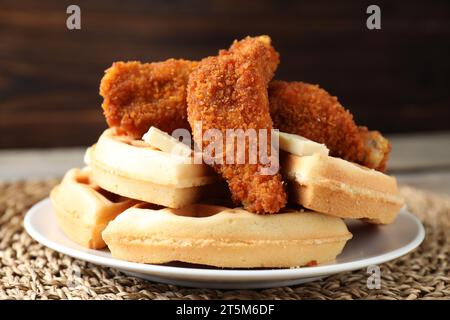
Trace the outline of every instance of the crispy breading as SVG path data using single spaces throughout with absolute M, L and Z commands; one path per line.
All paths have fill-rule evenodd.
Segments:
M 100 93 L 104 98 L 102 106 L 109 126 L 117 126 L 120 132 L 139 139 L 152 125 L 169 133 L 178 128 L 190 129 L 187 119 L 186 87 L 190 73 L 199 62 L 170 59 L 163 62 L 150 63 L 130 62 L 116 62 L 106 72 L 101 82 Z M 331 155 L 343 158 L 385 172 L 391 146 L 388 141 L 377 131 L 369 131 L 364 127 L 357 127 L 351 114 L 343 108 L 336 98 L 318 86 L 299 82 L 272 81 L 269 88 L 270 110 L 275 127 L 283 131 L 298 134 L 327 145 L 331 151 Z M 222 50 L 219 54 L 225 56 L 232 51 L 240 51 L 242 56 L 252 55 L 252 48 L 243 41 L 233 43 L 231 50 Z M 266 78 L 270 78 L 276 66 L 274 58 L 260 70 Z M 271 41 L 262 36 L 259 41 Z
M 390 148 L 389 142 L 377 132 L 369 132 L 366 128 L 356 126 L 352 114 L 339 103 L 338 99 L 316 85 L 298 82 L 272 81 L 269 86 L 270 108 L 271 115 L 274 123 L 274 127 L 286 132 L 300 135 L 317 142 L 326 144 L 330 151 L 330 155 L 338 157 L 376 169 L 384 172 Z
M 202 134 L 209 129 L 219 129 L 225 138 L 226 129 L 272 129 L 272 121 L 270 116 L 267 86 L 273 75 L 279 62 L 278 54 L 270 44 L 270 38 L 266 36 L 252 38 L 248 37 L 240 41 L 235 41 L 229 50 L 222 50 L 218 56 L 204 58 L 190 75 L 187 92 L 188 112 L 188 119 L 194 134 L 194 139 L 198 144 L 203 143 L 204 148 L 210 143 L 203 141 L 194 128 L 196 122 L 201 121 L 202 125 Z M 268 213 L 275 213 L 285 206 L 287 198 L 280 174 L 266 175 L 260 174 L 260 170 L 267 165 L 259 164 L 250 164 L 248 154 L 249 146 L 246 142 L 246 162 L 242 164 L 226 164 L 225 154 L 222 154 L 224 164 L 213 164 L 214 169 L 224 177 L 228 183 L 234 201 L 242 204 L 249 211 L 261 214 Z M 267 147 L 270 151 L 270 139 Z
M 360 163 L 367 167 L 375 169 L 380 171 L 385 172 L 387 168 L 387 163 L 391 149 L 391 145 L 388 139 L 384 138 L 379 131 L 370 131 L 365 127 L 359 127 L 360 134 L 364 142 L 364 159 Z
M 318 142 L 326 144 L 330 151 L 331 155 L 343 158 L 352 161 L 358 161 L 362 159 L 363 155 L 363 143 L 357 127 L 354 122 L 351 114 L 341 106 L 336 97 L 331 96 L 327 92 L 316 85 L 307 84 L 302 82 L 295 82 L 273 81 L 269 87 L 271 105 L 270 110 L 275 127 L 287 132 L 297 134 Z
M 141 63 L 136 61 L 128 62 L 115 62 L 110 68 L 106 70 L 100 86 L 100 93 L 104 99 L 102 107 L 109 126 L 117 126 L 120 132 L 125 133 L 134 138 L 140 138 L 152 125 L 169 133 L 178 128 L 189 128 L 186 111 L 186 87 L 189 74 L 198 63 L 185 60 L 170 59 L 162 62 L 148 63 Z

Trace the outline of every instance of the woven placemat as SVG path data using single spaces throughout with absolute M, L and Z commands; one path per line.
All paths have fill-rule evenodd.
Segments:
M 76 260 L 42 246 L 31 239 L 23 229 L 23 216 L 27 209 L 37 201 L 47 196 L 49 191 L 58 181 L 54 180 L 9 183 L 0 183 L 0 299 L 450 299 L 450 197 L 439 196 L 407 187 L 400 188 L 410 209 L 424 222 L 427 234 L 424 243 L 412 253 L 388 263 L 381 265 L 381 289 L 367 289 L 368 275 L 365 270 L 337 274 L 321 280 L 297 286 L 258 290 L 228 290 L 194 289 L 155 283 L 127 276 L 116 270 Z

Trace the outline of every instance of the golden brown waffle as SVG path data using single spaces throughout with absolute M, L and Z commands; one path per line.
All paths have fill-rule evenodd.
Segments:
M 67 172 L 62 182 L 51 191 L 50 197 L 56 213 L 58 224 L 67 236 L 72 240 L 85 247 L 96 249 L 100 249 L 106 246 L 101 236 L 101 233 L 109 222 L 126 209 L 137 203 L 137 201 L 118 196 L 100 188 L 100 187 L 92 182 L 91 171 L 88 167 L 83 169 L 72 169 Z
M 179 209 L 153 209 L 143 208 L 139 205 L 128 209 L 110 223 L 102 234 L 114 258 L 143 263 L 164 263 L 172 261 L 179 261 L 220 267 L 235 268 L 278 267 L 295 267 L 332 261 L 342 250 L 345 244 L 352 236 L 341 219 L 313 212 L 305 212 L 289 210 L 273 215 L 255 215 L 241 208 L 233 209 L 216 205 L 197 204 Z
M 152 147 L 141 140 L 134 140 L 124 136 L 117 135 L 114 129 L 107 129 L 101 136 L 96 144 L 87 150 L 86 161 L 92 170 L 93 180 L 104 189 L 114 193 L 134 199 L 169 207 L 178 208 L 198 201 L 204 198 L 220 196 L 226 194 L 227 190 L 225 186 L 209 166 L 202 164 L 195 164 L 192 157 L 185 157 L 167 153 Z
M 393 222 L 403 204 L 403 200 L 398 191 L 396 179 L 377 171 L 363 167 L 341 159 L 318 154 L 300 157 L 289 154 L 284 156 L 281 162 L 281 167 L 284 176 L 289 182 L 290 200 L 312 210 L 334 216 L 344 218 L 365 219 L 369 222 L 379 224 L 387 224 Z

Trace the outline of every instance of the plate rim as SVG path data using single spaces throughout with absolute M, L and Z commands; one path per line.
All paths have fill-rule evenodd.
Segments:
M 191 279 L 201 277 L 202 281 L 226 282 L 233 281 L 273 281 L 296 279 L 319 276 L 357 270 L 374 264 L 378 265 L 400 257 L 410 252 L 415 249 L 421 244 L 425 237 L 425 230 L 423 225 L 417 217 L 408 211 L 406 207 L 402 208 L 399 214 L 406 214 L 412 219 L 418 229 L 416 237 L 407 245 L 389 252 L 373 257 L 348 262 L 331 264 L 310 267 L 256 270 L 231 269 L 207 269 L 167 266 L 162 265 L 138 263 L 121 260 L 111 257 L 105 257 L 96 255 L 73 248 L 67 247 L 47 238 L 38 232 L 33 226 L 31 222 L 33 216 L 37 214 L 46 206 L 51 206 L 51 200 L 47 197 L 36 203 L 27 211 L 24 220 L 24 227 L 27 233 L 35 240 L 45 246 L 60 253 L 70 256 L 73 258 L 108 267 L 157 276 L 184 279 Z

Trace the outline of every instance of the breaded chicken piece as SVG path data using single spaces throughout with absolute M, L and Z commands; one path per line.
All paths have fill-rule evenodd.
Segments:
M 326 144 L 330 151 L 330 155 L 354 162 L 382 171 L 386 170 L 386 163 L 390 150 L 390 144 L 379 132 L 369 131 L 364 127 L 358 127 L 355 123 L 351 114 L 339 103 L 338 99 L 316 85 L 298 82 L 272 81 L 269 86 L 270 112 L 274 123 L 274 127 L 286 132 L 300 135 L 317 142 Z
M 189 74 L 199 62 L 170 59 L 163 62 L 150 63 L 130 62 L 117 62 L 107 70 L 101 82 L 100 93 L 104 98 L 102 106 L 109 126 L 117 126 L 120 133 L 126 134 L 134 138 L 140 138 L 152 125 L 169 133 L 178 128 L 191 129 L 187 120 L 186 88 Z M 388 140 L 377 131 L 369 131 L 364 127 L 356 127 L 351 114 L 342 107 L 335 97 L 330 96 L 327 92 L 317 86 L 298 82 L 273 81 L 269 88 L 271 114 L 276 128 L 286 132 L 295 133 L 325 144 L 330 148 L 331 154 L 384 172 L 391 148 Z M 233 50 L 242 50 L 244 55 L 249 48 L 243 42 L 236 42 Z M 264 72 L 270 75 L 272 65 L 268 64 Z
M 203 59 L 189 77 L 187 93 L 188 111 L 188 119 L 194 134 L 194 140 L 205 148 L 211 141 L 203 141 L 201 136 L 207 129 L 218 129 L 226 138 L 226 129 L 268 129 L 272 129 L 272 121 L 270 116 L 267 86 L 273 75 L 279 62 L 278 54 L 270 44 L 270 38 L 266 36 L 252 38 L 248 37 L 240 41 L 235 41 L 229 50 L 221 50 L 218 56 Z M 260 170 L 267 166 L 261 163 L 251 164 L 248 157 L 249 145 L 245 143 L 246 162 L 242 164 L 227 164 L 225 155 L 226 145 L 222 154 L 223 164 L 213 164 L 214 169 L 225 178 L 228 183 L 234 201 L 242 204 L 249 211 L 260 214 L 275 213 L 285 206 L 287 198 L 280 174 L 264 175 L 260 174 Z M 196 132 L 195 125 L 200 120 L 202 124 L 202 132 Z M 270 138 L 267 147 L 270 151 Z
M 364 148 L 364 159 L 360 163 L 367 167 L 375 169 L 380 171 L 385 172 L 387 168 L 387 163 L 391 149 L 391 145 L 388 139 L 384 138 L 379 131 L 370 131 L 365 127 L 359 127 L 360 134 L 363 140 Z
M 108 125 L 118 127 L 119 132 L 127 134 L 134 138 L 140 138 L 152 125 L 169 133 L 178 128 L 189 128 L 186 110 L 186 87 L 189 74 L 195 67 L 198 62 L 170 59 L 165 61 L 152 63 L 128 62 L 115 62 L 105 73 L 100 86 L 100 94 L 104 99 L 102 106 Z

